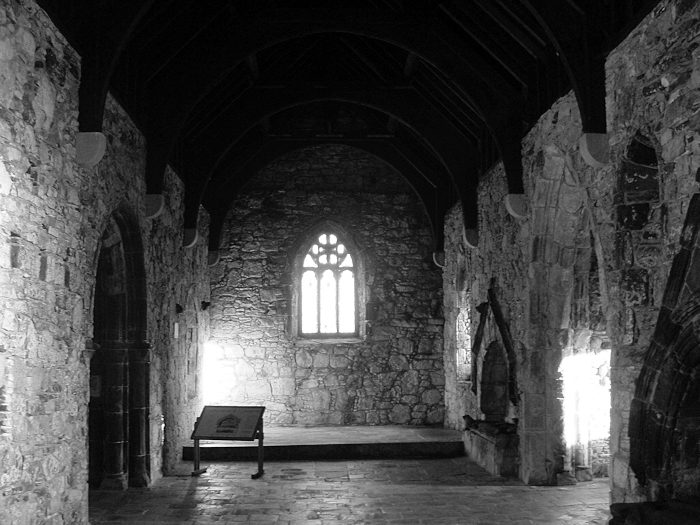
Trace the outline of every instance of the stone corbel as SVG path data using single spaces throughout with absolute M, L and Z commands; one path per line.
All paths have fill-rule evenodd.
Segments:
M 199 234 L 197 228 L 185 228 L 183 238 L 183 248 L 192 248 L 196 245 L 199 238 Z
M 100 132 L 78 132 L 76 136 L 76 162 L 82 166 L 87 167 L 93 167 L 101 161 L 106 151 L 106 138 L 104 134 Z
M 582 157 L 589 166 L 596 168 L 603 168 L 610 165 L 610 157 L 609 134 L 605 133 L 585 133 L 581 136 L 579 144 Z
M 468 248 L 473 249 L 477 247 L 479 238 L 477 229 L 468 229 L 464 228 L 462 232 L 462 239 L 465 244 Z
M 516 219 L 526 219 L 528 215 L 528 204 L 526 196 L 523 194 L 507 194 L 504 198 L 504 203 L 509 214 Z
M 211 267 L 217 265 L 220 259 L 220 253 L 218 250 L 214 251 L 210 250 L 208 253 L 208 266 Z
M 163 194 L 147 194 L 145 198 L 145 214 L 147 219 L 154 219 L 163 213 L 165 206 L 165 200 Z

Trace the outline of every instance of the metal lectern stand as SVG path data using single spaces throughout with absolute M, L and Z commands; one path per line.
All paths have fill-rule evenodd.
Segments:
M 249 407 L 205 406 L 200 417 L 196 420 L 191 438 L 194 442 L 193 458 L 194 462 L 194 469 L 190 475 L 199 476 L 208 470 L 200 467 L 201 456 L 200 439 L 225 440 L 240 440 L 249 441 L 258 440 L 258 471 L 251 475 L 252 479 L 259 479 L 264 473 L 264 444 L 263 421 L 262 417 L 265 407 Z
M 195 437 L 194 442 L 193 458 L 194 464 L 194 469 L 191 474 L 193 476 L 198 476 L 206 472 L 208 468 L 200 468 L 200 461 L 201 457 L 200 450 L 200 439 Z M 198 417 L 195 423 L 195 430 L 199 422 L 200 418 Z
M 263 442 L 264 438 L 263 429 L 263 422 L 261 418 L 256 429 L 255 437 L 258 441 L 258 469 L 257 473 L 251 475 L 251 479 L 256 479 L 260 477 L 264 474 L 263 461 L 264 463 L 264 453 Z

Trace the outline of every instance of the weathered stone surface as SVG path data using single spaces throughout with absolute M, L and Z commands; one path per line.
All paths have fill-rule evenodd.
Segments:
M 149 304 L 140 312 L 147 330 L 138 337 L 151 343 L 148 433 L 150 440 L 148 465 L 151 478 L 158 478 L 176 459 L 177 450 L 188 434 L 199 402 L 194 361 L 196 349 L 208 336 L 208 320 L 197 306 L 209 297 L 204 249 L 197 248 L 190 254 L 180 253 L 183 186 L 174 173 L 167 174 L 165 183 L 168 205 L 158 222 L 148 223 L 143 214 L 145 141 L 127 115 L 108 96 L 103 125 L 108 147 L 97 172 L 76 164 L 77 100 L 80 58 L 34 2 L 4 2 L 0 10 L 0 222 L 5 240 L 0 257 L 0 302 L 4 303 L 0 338 L 0 522 L 11 524 L 40 523 L 87 523 L 87 500 L 89 364 L 93 349 L 86 350 L 93 337 L 93 304 L 100 240 L 109 219 L 117 210 L 127 210 L 136 225 L 131 233 L 140 241 Z M 179 322 L 182 338 L 173 339 L 174 301 L 185 306 Z
M 244 375 L 234 372 L 233 383 L 284 381 L 285 389 L 247 391 L 242 398 L 240 389 L 224 389 L 208 401 L 217 404 L 259 403 L 267 405 L 266 416 L 274 424 L 440 424 L 444 415 L 443 404 L 441 297 L 434 292 L 440 285 L 440 270 L 432 264 L 432 242 L 426 218 L 415 196 L 396 172 L 373 157 L 347 147 L 325 146 L 295 152 L 263 169 L 232 208 L 218 265 L 222 269 L 212 277 L 212 324 L 214 338 L 224 349 L 239 346 L 245 348 L 244 357 L 222 357 L 220 367 L 229 369 L 236 360 L 245 362 L 252 372 Z M 366 336 L 356 341 L 307 341 L 295 338 L 292 260 L 294 243 L 321 219 L 333 220 L 352 235 L 351 240 L 362 248 L 360 303 L 366 305 Z M 289 360 L 288 356 L 294 356 L 289 366 L 263 374 L 262 362 Z M 247 350 L 255 345 L 267 348 L 264 355 L 253 355 Z M 280 309 L 280 300 L 288 304 Z

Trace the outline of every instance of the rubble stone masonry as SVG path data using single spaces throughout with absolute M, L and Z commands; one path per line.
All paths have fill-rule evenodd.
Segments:
M 444 413 L 443 394 L 441 270 L 432 262 L 433 242 L 426 213 L 399 174 L 373 157 L 352 148 L 330 145 L 296 151 L 264 168 L 232 206 L 220 262 L 212 276 L 212 334 L 222 351 L 216 366 L 227 380 L 224 388 L 217 393 L 216 404 L 265 404 L 268 421 L 280 425 L 335 425 L 442 424 Z M 366 324 L 366 336 L 352 342 L 310 341 L 295 336 L 293 326 L 294 250 L 314 226 L 329 221 L 358 249 L 358 265 L 361 269 L 360 304 Z
M 518 387 L 522 400 L 515 410 L 521 436 L 521 478 L 532 481 L 554 480 L 551 472 L 538 471 L 538 465 L 550 465 L 555 471 L 562 467 L 557 456 L 563 454 L 561 402 L 561 380 L 557 368 L 563 356 L 576 352 L 611 348 L 611 453 L 612 501 L 643 501 L 647 496 L 629 465 L 628 414 L 637 379 L 656 321 L 689 201 L 698 190 L 700 158 L 700 3 L 664 0 L 607 59 L 607 101 L 611 159 L 609 167 L 596 170 L 586 165 L 577 147 L 582 131 L 574 94 L 563 97 L 534 125 L 523 142 L 523 163 L 529 216 L 521 222 L 509 216 L 501 199 L 508 193 L 502 166 L 497 166 L 479 183 L 479 246 L 473 250 L 463 244 L 459 208 L 454 208 L 446 223 L 446 265 L 444 283 L 447 353 L 454 353 L 454 306 L 466 291 L 471 302 L 472 335 L 480 317 L 474 308 L 486 299 L 486 287 L 498 286 L 518 351 Z M 478 399 L 470 392 L 459 391 L 447 367 L 447 420 L 456 426 L 464 411 L 479 420 Z M 586 272 L 591 299 L 586 307 L 574 285 L 581 286 Z M 498 333 L 489 327 L 482 348 Z
M 200 340 L 208 338 L 208 322 L 197 306 L 208 294 L 206 239 L 188 253 L 182 247 L 182 185 L 172 173 L 168 175 L 165 213 L 151 222 L 143 214 L 145 147 L 143 137 L 116 103 L 109 97 L 104 121 L 107 155 L 97 167 L 88 169 L 75 164 L 80 58 L 35 3 L 10 0 L 0 6 L 0 251 L 0 492 L 0 523 L 14 525 L 87 523 L 87 470 L 89 363 L 92 352 L 92 311 L 100 240 L 112 214 L 118 210 L 132 218 L 142 243 L 147 296 L 144 342 L 150 343 L 150 472 L 152 479 L 162 475 L 164 445 L 182 442 L 196 411 L 198 398 L 184 399 L 168 395 L 168 384 L 180 382 L 186 366 L 186 342 L 172 339 L 176 297 L 186 309 L 180 320 L 182 334 L 186 317 L 198 320 Z M 165 462 L 173 462 L 175 446 L 171 446 Z M 171 415 L 162 435 L 165 411 Z

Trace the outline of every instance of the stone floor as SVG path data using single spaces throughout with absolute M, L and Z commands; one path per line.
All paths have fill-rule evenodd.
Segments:
M 192 464 L 182 462 L 176 475 L 161 479 L 148 489 L 131 489 L 125 492 L 93 492 L 90 496 L 90 520 L 92 525 L 187 524 L 233 524 L 244 523 L 267 524 L 395 524 L 554 525 L 602 525 L 608 522 L 608 480 L 597 480 L 566 487 L 530 487 L 516 481 L 493 477 L 465 457 L 446 459 L 416 459 L 341 461 L 265 462 L 265 476 L 256 480 L 250 479 L 257 466 L 253 462 L 207 463 L 208 471 L 200 477 L 191 477 Z

